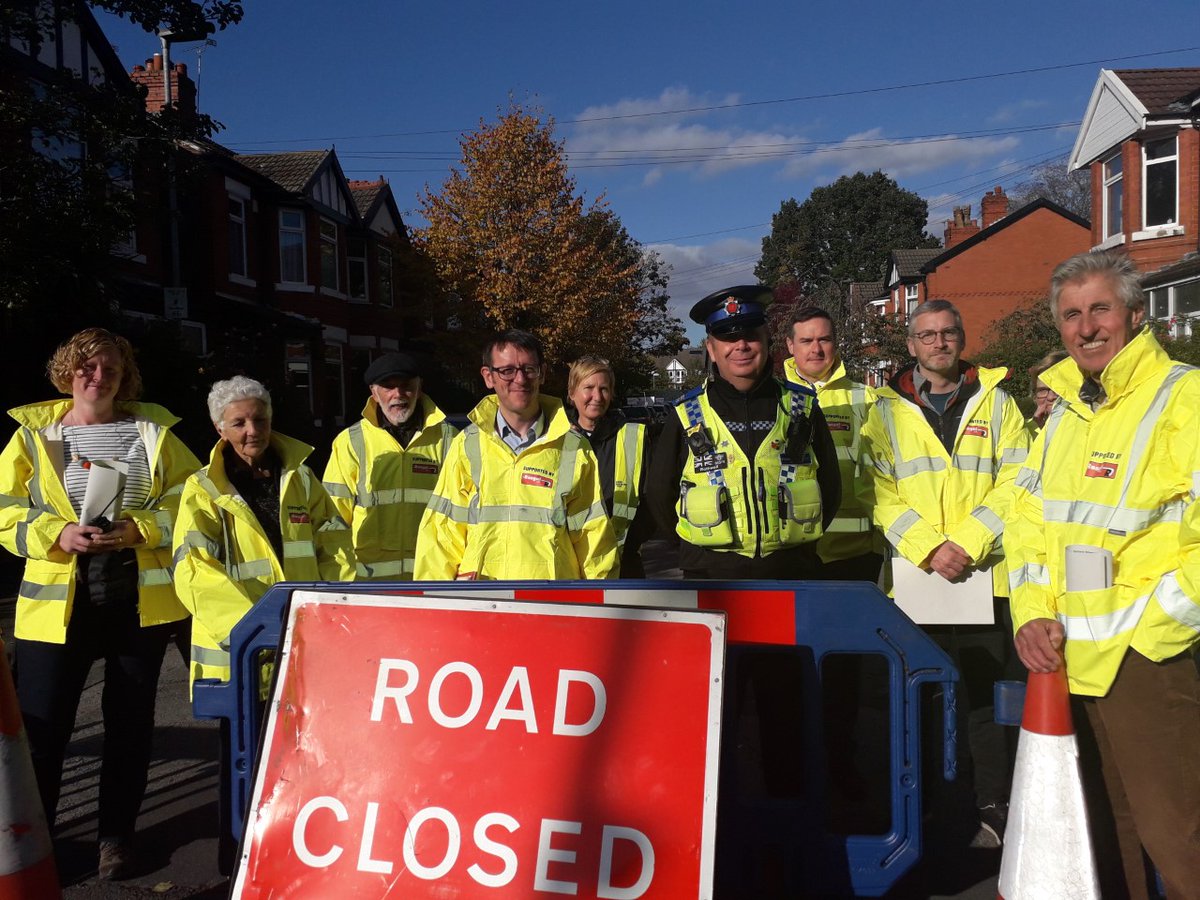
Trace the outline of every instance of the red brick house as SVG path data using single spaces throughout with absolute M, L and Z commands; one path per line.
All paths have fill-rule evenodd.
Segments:
M 982 223 L 970 218 L 970 207 L 955 209 L 955 218 L 946 223 L 943 250 L 893 250 L 884 283 L 886 297 L 874 302 L 882 312 L 898 313 L 903 323 L 913 308 L 928 299 L 945 299 L 955 304 L 962 314 L 969 347 L 977 350 L 985 346 L 991 323 L 1045 295 L 1051 274 L 1058 262 L 1089 247 L 1090 223 L 1050 200 L 1039 199 L 1009 214 L 1007 197 L 999 186 L 982 198 Z
M 1200 133 L 1197 128 L 1200 111 L 1200 68 L 1100 70 L 1070 158 L 1071 169 L 1090 167 L 1093 203 L 1091 244 L 1096 248 L 1122 247 L 1141 271 L 1151 317 L 1173 322 L 1176 335 L 1190 334 L 1196 317 L 1200 315 Z
M 348 181 L 333 149 L 238 155 L 212 140 L 182 144 L 177 177 L 181 282 L 187 292 L 167 314 L 193 335 L 194 350 L 210 359 L 214 376 L 239 369 L 266 382 L 277 399 L 284 429 L 321 446 L 357 415 L 366 394 L 360 378 L 374 356 L 396 348 L 414 329 L 402 310 L 396 279 L 396 252 L 408 242 L 403 219 L 386 181 Z M 147 85 L 147 108 L 156 113 L 163 104 L 162 61 L 157 54 L 143 66 L 135 66 L 130 78 Z M 171 72 L 173 102 L 185 113 L 195 112 L 195 91 L 184 66 L 176 65 Z M 153 307 L 131 312 L 152 317 L 165 311 Z

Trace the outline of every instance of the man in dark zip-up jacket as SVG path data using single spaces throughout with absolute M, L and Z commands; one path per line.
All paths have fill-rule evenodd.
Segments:
M 717 292 L 696 304 L 691 318 L 706 325 L 709 335 L 706 346 L 717 371 L 703 388 L 685 395 L 665 424 L 654 451 L 644 499 L 662 533 L 681 533 L 680 566 L 686 577 L 714 579 L 798 579 L 808 577 L 819 565 L 814 540 L 792 544 L 778 539 L 778 477 L 767 478 L 766 471 L 777 473 L 788 451 L 793 430 L 800 434 L 809 470 L 815 460 L 815 477 L 820 493 L 821 529 L 830 523 L 840 504 L 840 484 L 835 445 L 813 394 L 803 415 L 793 415 L 791 394 L 770 373 L 769 335 L 763 311 L 772 296 L 763 286 L 741 286 Z M 696 471 L 716 469 L 729 475 L 729 516 L 736 520 L 735 533 L 745 541 L 740 547 L 711 547 L 688 541 L 676 510 L 682 491 L 694 486 L 684 475 L 697 455 L 682 410 L 689 400 L 707 406 L 716 421 L 704 421 L 702 431 L 715 442 L 700 459 L 709 460 Z M 726 432 L 750 465 L 738 467 L 733 453 L 717 438 Z

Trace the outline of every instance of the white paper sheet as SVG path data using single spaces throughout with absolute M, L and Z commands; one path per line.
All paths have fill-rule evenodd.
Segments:
M 128 471 L 128 464 L 118 460 L 90 460 L 84 498 L 81 507 L 80 524 L 87 524 L 102 516 L 112 522 L 116 520 L 122 510 L 123 492 Z
M 951 582 L 936 573 L 926 571 L 898 556 L 891 559 L 895 603 L 917 624 L 994 624 L 992 573 L 990 569 L 974 569 L 961 581 Z

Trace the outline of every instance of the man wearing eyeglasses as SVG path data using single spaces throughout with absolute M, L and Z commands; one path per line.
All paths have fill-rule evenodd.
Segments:
M 497 580 L 590 579 L 615 577 L 618 561 L 617 542 L 603 505 L 597 465 L 586 439 L 574 432 L 559 400 L 540 394 L 544 365 L 541 344 L 533 334 L 512 329 L 491 339 L 484 349 L 481 374 L 486 386 L 494 391 L 469 414 L 470 424 L 455 439 L 421 522 L 416 552 L 415 580 Z
M 919 304 L 909 318 L 907 346 L 916 362 L 900 370 L 878 394 L 862 432 L 864 467 L 869 473 L 864 500 L 895 555 L 952 582 L 975 568 L 992 568 L 993 592 L 993 625 L 929 625 L 926 630 L 952 656 L 962 675 L 959 709 L 967 715 L 968 744 L 974 768 L 974 789 L 981 827 L 975 845 L 998 847 L 1002 842 L 1011 772 L 1006 733 L 993 720 L 993 681 L 1021 676 L 1012 648 L 1006 572 L 1000 561 L 1000 540 L 1014 497 L 1013 482 L 1028 452 L 1029 436 L 1017 404 L 1001 387 L 1008 370 L 978 367 L 961 358 L 966 338 L 959 312 L 949 301 L 937 299 Z

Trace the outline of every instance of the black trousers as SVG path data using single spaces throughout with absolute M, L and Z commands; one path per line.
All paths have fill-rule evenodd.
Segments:
M 99 797 L 99 839 L 131 839 L 146 787 L 151 755 L 157 685 L 166 647 L 172 636 L 173 624 L 141 628 L 135 606 L 95 606 L 77 601 L 69 623 L 64 645 L 23 639 L 15 642 L 17 692 L 32 755 L 40 795 L 49 825 L 53 826 L 60 793 L 65 752 L 73 730 L 79 701 L 94 660 L 103 659 L 105 663 L 102 708 L 104 731 Z

